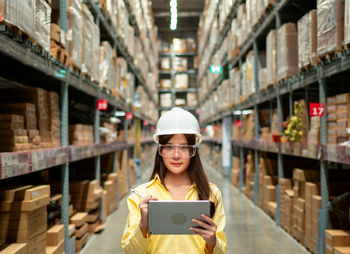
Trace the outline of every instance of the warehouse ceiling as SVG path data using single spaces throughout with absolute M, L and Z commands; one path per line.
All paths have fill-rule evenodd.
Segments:
M 197 37 L 198 26 L 200 17 L 203 11 L 204 5 L 205 0 L 177 0 L 178 21 L 177 28 L 174 32 L 170 30 L 170 7 L 169 0 L 152 0 L 152 9 L 155 19 L 155 23 L 158 28 L 159 33 L 158 37 L 164 40 L 169 40 L 175 37 Z

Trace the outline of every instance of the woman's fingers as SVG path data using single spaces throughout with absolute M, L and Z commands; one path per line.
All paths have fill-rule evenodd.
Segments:
M 217 226 L 214 220 L 208 216 L 204 214 L 201 214 L 201 217 L 207 221 L 209 225 L 210 223 L 211 226 L 215 226 L 216 227 Z
M 193 222 L 199 226 L 203 228 L 208 230 L 212 230 L 214 229 L 213 226 L 212 226 L 207 223 L 196 219 L 192 219 L 192 223 Z

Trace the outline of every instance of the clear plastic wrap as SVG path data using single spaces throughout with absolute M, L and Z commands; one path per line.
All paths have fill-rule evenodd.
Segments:
M 317 51 L 317 10 L 312 10 L 304 16 L 298 21 L 298 64 L 299 70 L 313 63 L 314 63 Z
M 277 83 L 277 47 L 276 30 L 271 30 L 268 34 L 267 38 L 266 39 L 266 47 L 267 51 L 266 52 L 267 62 L 266 67 L 267 65 L 267 85 L 273 85 Z
M 171 93 L 163 93 L 165 94 L 160 94 L 160 103 L 161 107 L 171 107 L 172 105 L 172 97 Z
M 19 2 L 18 0 L 17 11 L 17 24 L 20 29 L 26 33 L 29 37 L 34 38 L 35 38 L 34 29 L 35 31 L 35 19 L 36 1 L 34 0 L 20 0 Z
M 189 75 L 187 74 L 176 74 L 174 80 L 175 78 L 175 83 L 174 85 L 175 89 L 187 89 L 189 86 Z
M 119 87 L 120 96 L 125 99 L 126 99 L 127 93 L 127 63 L 125 59 L 121 57 L 118 57 L 117 60 L 117 79 L 116 84 L 117 82 L 117 87 Z
M 0 21 L 4 21 L 9 24 L 16 25 L 17 25 L 17 20 L 18 14 L 17 16 L 18 4 L 19 0 L 0 0 Z
M 82 72 L 91 75 L 92 73 L 93 68 L 94 42 L 93 36 L 94 24 L 94 20 L 92 15 L 90 11 L 86 5 L 82 3 L 82 19 L 83 23 L 82 36 Z
M 92 77 L 93 81 L 97 81 L 97 83 L 100 79 L 100 30 L 98 25 L 94 24 L 93 25 L 93 32 L 94 36 L 92 37 L 93 39 L 93 64 L 92 69 L 93 67 Z
M 292 23 L 286 23 L 278 30 L 277 35 L 277 82 L 283 79 L 288 78 L 298 73 L 298 38 L 297 33 L 296 24 Z
M 35 38 L 36 42 L 48 52 L 50 51 L 50 31 L 51 13 L 51 9 L 50 5 L 47 4 L 45 0 L 36 0 L 35 24 Z
M 72 0 L 72 4 L 68 7 L 68 31 L 67 38 L 69 45 L 69 51 L 70 63 L 79 69 L 81 69 L 82 57 L 82 52 L 81 48 L 82 44 L 82 9 L 81 11 L 82 0 Z
M 198 98 L 197 93 L 187 93 L 187 105 L 190 107 L 197 107 L 198 105 Z
M 350 44 L 350 1 L 348 0 L 346 0 L 345 3 L 345 10 L 344 27 L 344 33 L 345 31 L 344 38 L 344 42 L 346 45 Z
M 187 50 L 186 39 L 184 39 L 174 38 L 172 41 L 173 48 L 174 52 L 179 53 L 186 52 Z
M 248 92 L 247 94 L 248 87 L 247 82 L 248 84 L 248 77 L 247 64 L 245 61 L 242 65 L 241 70 L 240 68 L 241 74 L 241 94 L 243 99 L 245 100 L 247 97 Z
M 317 23 L 318 51 L 318 56 L 321 57 L 325 56 L 326 54 L 333 53 L 336 51 L 341 50 L 344 39 L 344 12 L 345 4 L 344 0 L 317 0 Z
M 132 103 L 133 98 L 134 94 L 135 86 L 135 75 L 132 73 L 128 72 L 126 76 L 127 76 L 127 88 L 126 103 Z
M 100 81 L 99 83 L 100 87 L 107 88 L 109 87 L 108 83 L 110 82 L 109 79 L 112 66 L 112 48 L 108 41 L 103 41 L 102 43 L 101 41 L 100 52 L 100 60 L 99 73 Z
M 259 89 L 262 90 L 267 88 L 267 68 L 263 68 L 259 70 Z

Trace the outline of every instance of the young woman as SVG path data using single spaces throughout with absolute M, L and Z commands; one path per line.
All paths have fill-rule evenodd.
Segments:
M 136 191 L 145 197 L 143 201 L 139 196 L 132 194 L 127 198 L 128 208 L 128 218 L 123 236 L 121 242 L 124 251 L 129 254 L 147 253 L 168 254 L 175 254 L 184 253 L 188 254 L 211 253 L 226 253 L 227 244 L 224 231 L 225 225 L 225 216 L 222 199 L 220 191 L 216 185 L 209 183 L 208 179 L 203 170 L 200 158 L 196 147 L 201 141 L 200 129 L 197 120 L 191 113 L 180 108 L 175 108 L 162 116 L 158 121 L 155 134 L 154 139 L 158 145 L 154 168 L 150 181 L 137 187 Z M 215 206 L 212 217 L 202 214 L 201 216 L 203 221 L 195 220 L 192 221 L 201 228 L 189 228 L 196 234 L 190 235 L 150 235 L 148 232 L 148 224 L 147 220 L 148 212 L 148 202 L 155 199 L 162 200 L 210 200 Z

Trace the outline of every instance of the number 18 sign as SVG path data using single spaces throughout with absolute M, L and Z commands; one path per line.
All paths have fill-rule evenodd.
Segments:
M 311 117 L 315 117 L 316 116 L 320 117 L 325 115 L 325 107 L 324 103 L 309 103 L 309 114 Z

